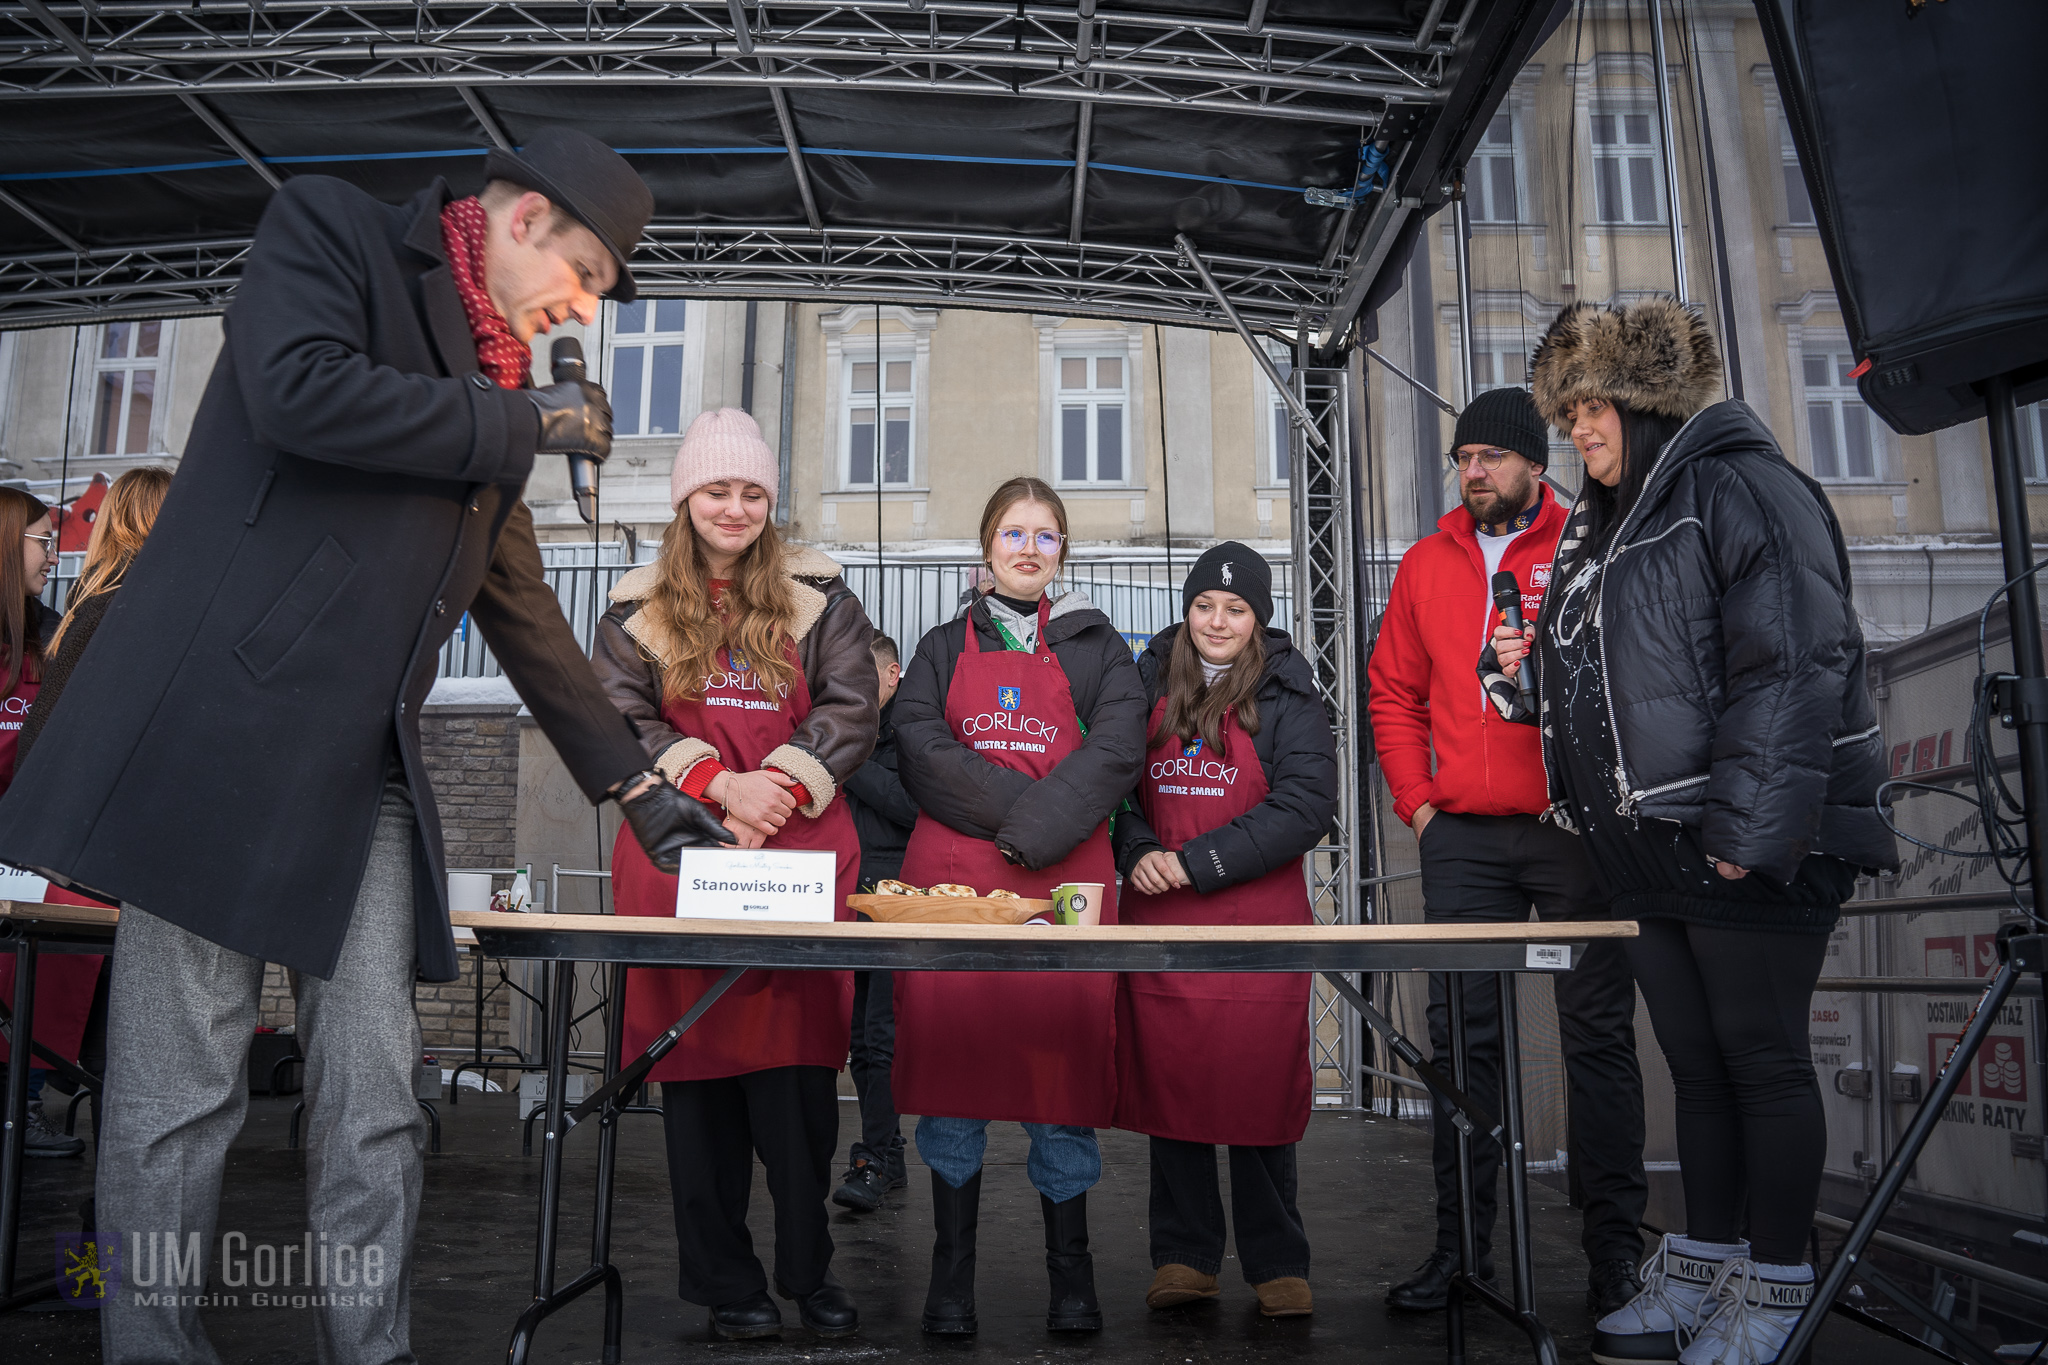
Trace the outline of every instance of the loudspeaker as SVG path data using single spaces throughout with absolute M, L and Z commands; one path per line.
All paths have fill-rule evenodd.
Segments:
M 1756 0 L 1767 44 L 1838 292 L 1864 400 L 1900 433 L 1926 433 L 1984 415 L 1984 401 L 1973 385 L 1999 374 L 2012 375 L 2019 404 L 2048 396 L 2048 15 L 2043 0 Z

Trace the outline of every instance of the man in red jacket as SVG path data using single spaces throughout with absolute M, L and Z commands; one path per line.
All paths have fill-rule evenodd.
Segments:
M 1541 481 L 1549 435 L 1526 390 L 1496 388 L 1477 397 L 1458 418 L 1452 455 L 1462 503 L 1405 553 L 1370 660 L 1370 708 L 1378 757 L 1399 814 L 1418 837 L 1426 920 L 1433 922 L 1521 922 L 1533 907 L 1543 919 L 1599 919 L 1609 913 L 1578 837 L 1541 818 L 1549 802 L 1537 728 L 1502 722 L 1485 696 L 1475 664 L 1496 620 L 1489 586 L 1495 572 L 1511 571 L 1521 587 L 1523 616 L 1535 620 L 1567 513 Z M 1646 1195 L 1642 1087 L 1634 1047 L 1635 986 L 1618 942 L 1592 944 L 1570 973 L 1553 978 L 1568 1083 L 1570 1171 L 1573 1199 L 1584 1207 L 1583 1245 L 1590 1262 L 1588 1307 L 1605 1314 L 1634 1296 Z M 1411 1277 L 1389 1290 L 1389 1305 L 1415 1311 L 1442 1309 L 1458 1253 L 1455 1132 L 1438 1107 L 1433 1152 L 1437 1184 L 1437 1248 Z M 1492 976 L 1466 977 L 1467 1092 L 1485 1103 L 1500 1092 L 1499 996 Z M 1496 1142 L 1475 1137 L 1472 1158 L 1481 1274 L 1491 1276 L 1490 1242 L 1500 1152 Z M 1450 1055 L 1445 977 L 1432 975 L 1428 1026 L 1435 1057 Z

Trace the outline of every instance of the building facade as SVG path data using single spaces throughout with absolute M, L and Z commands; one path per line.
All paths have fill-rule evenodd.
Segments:
M 1690 295 L 1724 341 L 1734 391 L 1759 410 L 1795 462 L 1825 485 L 1853 546 L 1859 600 L 1873 644 L 1896 640 L 1976 608 L 2000 579 L 1982 422 L 1916 438 L 1892 434 L 1858 398 L 1843 323 L 1754 12 L 1748 4 L 1707 0 L 1667 25 L 1666 83 L 1674 126 L 1667 146 L 1644 6 L 1585 0 L 1533 56 L 1483 135 L 1467 172 L 1471 319 L 1460 306 L 1456 222 L 1448 211 L 1425 229 L 1402 290 L 1378 311 L 1374 349 L 1455 406 L 1485 387 L 1525 383 L 1528 352 L 1559 308 L 1574 301 L 1610 303 L 1673 290 L 1673 185 Z M 988 491 L 1009 476 L 1035 473 L 1061 490 L 1082 552 L 1117 554 L 1232 537 L 1287 554 L 1289 459 L 1285 407 L 1236 335 L 1101 320 L 893 306 L 646 300 L 606 310 L 584 345 L 615 403 L 617 446 L 601 477 L 601 540 L 652 541 L 669 521 L 668 475 L 681 430 L 705 407 L 748 406 L 788 470 L 781 512 L 793 538 L 837 550 L 923 558 L 975 558 L 976 519 Z M 51 495 L 67 475 L 74 494 L 96 472 L 179 459 L 222 335 L 218 318 L 0 334 L 0 477 Z M 1391 563 L 1456 497 L 1445 461 L 1452 423 L 1425 392 L 1369 363 L 1364 453 L 1373 464 L 1365 520 L 1375 551 Z M 541 460 L 528 491 L 544 541 L 588 538 L 570 503 L 564 461 Z M 2034 520 L 2048 518 L 2048 435 L 2039 405 L 2021 413 Z M 1556 442 L 1551 474 L 1566 490 L 1581 474 L 1568 443 Z M 1265 343 L 1284 368 L 1287 343 Z

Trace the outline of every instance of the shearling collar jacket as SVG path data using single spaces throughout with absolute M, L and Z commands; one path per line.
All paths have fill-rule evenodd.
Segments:
M 763 762 L 802 783 L 813 799 L 800 810 L 813 819 L 823 813 L 840 786 L 871 753 L 877 738 L 879 680 L 870 647 L 874 631 L 859 601 L 843 581 L 837 563 L 813 548 L 789 547 L 783 562 L 797 606 L 790 628 L 811 700 L 811 710 L 786 743 L 772 751 Z M 610 594 L 613 603 L 600 622 L 592 661 L 602 686 L 656 757 L 656 769 L 675 782 L 705 758 L 725 760 L 709 742 L 679 733 L 662 717 L 662 674 L 678 648 L 670 632 L 640 608 L 657 582 L 658 566 L 644 565 L 627 573 Z
M 1787 461 L 1757 415 L 1738 400 L 1701 410 L 1668 442 L 1636 505 L 1616 529 L 1597 565 L 1566 567 L 1578 514 L 1570 520 L 1537 625 L 1546 634 L 1574 590 L 1595 595 L 1584 610 L 1598 632 L 1600 669 L 1622 816 L 1640 821 L 1671 820 L 1696 830 L 1710 855 L 1785 880 L 1808 854 L 1827 854 L 1866 870 L 1897 867 L 1897 849 L 1876 808 L 1884 750 L 1865 671 L 1865 646 L 1851 594 L 1849 561 L 1839 526 L 1821 488 Z M 1563 683 L 1543 676 L 1540 652 L 1535 681 L 1550 792 L 1562 795 L 1554 689 Z M 1505 707 L 1513 688 L 1489 685 L 1497 705 Z M 1495 663 L 1488 647 L 1481 673 Z

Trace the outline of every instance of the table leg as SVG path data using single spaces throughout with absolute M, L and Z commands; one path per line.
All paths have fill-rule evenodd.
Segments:
M 1513 973 L 1498 974 L 1502 1040 L 1501 1075 L 1505 1135 L 1503 1144 L 1508 1176 L 1508 1220 L 1514 1263 L 1514 1312 L 1542 1365 L 1557 1365 L 1558 1353 L 1550 1333 L 1535 1313 L 1533 1299 L 1533 1273 L 1527 1193 L 1526 1156 L 1523 1127 L 1516 983 Z
M 588 1290 L 603 1284 L 606 1294 L 604 1363 L 619 1365 L 622 1334 L 622 1281 L 609 1260 L 610 1213 L 618 1118 L 623 1098 L 747 969 L 730 967 L 675 1025 L 653 1041 L 631 1066 L 616 1070 L 622 1048 L 625 966 L 612 967 L 613 1012 L 607 1026 L 604 1084 L 573 1113 L 567 1112 L 565 1095 L 575 964 L 565 960 L 555 964 L 548 1019 L 550 1033 L 540 1214 L 534 1298 L 516 1322 L 508 1352 L 508 1365 L 525 1365 L 540 1322 Z M 593 1109 L 601 1111 L 592 1265 L 557 1291 L 553 1283 L 560 1200 L 563 1142 L 569 1131 Z
M 1463 1126 L 1455 1128 L 1456 1176 L 1459 1211 L 1459 1267 L 1448 1288 L 1446 1311 L 1446 1344 L 1448 1365 L 1465 1365 L 1466 1356 L 1463 1307 L 1465 1287 L 1479 1278 L 1475 1219 L 1473 1207 L 1474 1185 L 1471 1167 L 1471 1135 Z M 1468 1084 L 1463 973 L 1446 973 L 1447 999 L 1453 1087 L 1462 1093 Z

